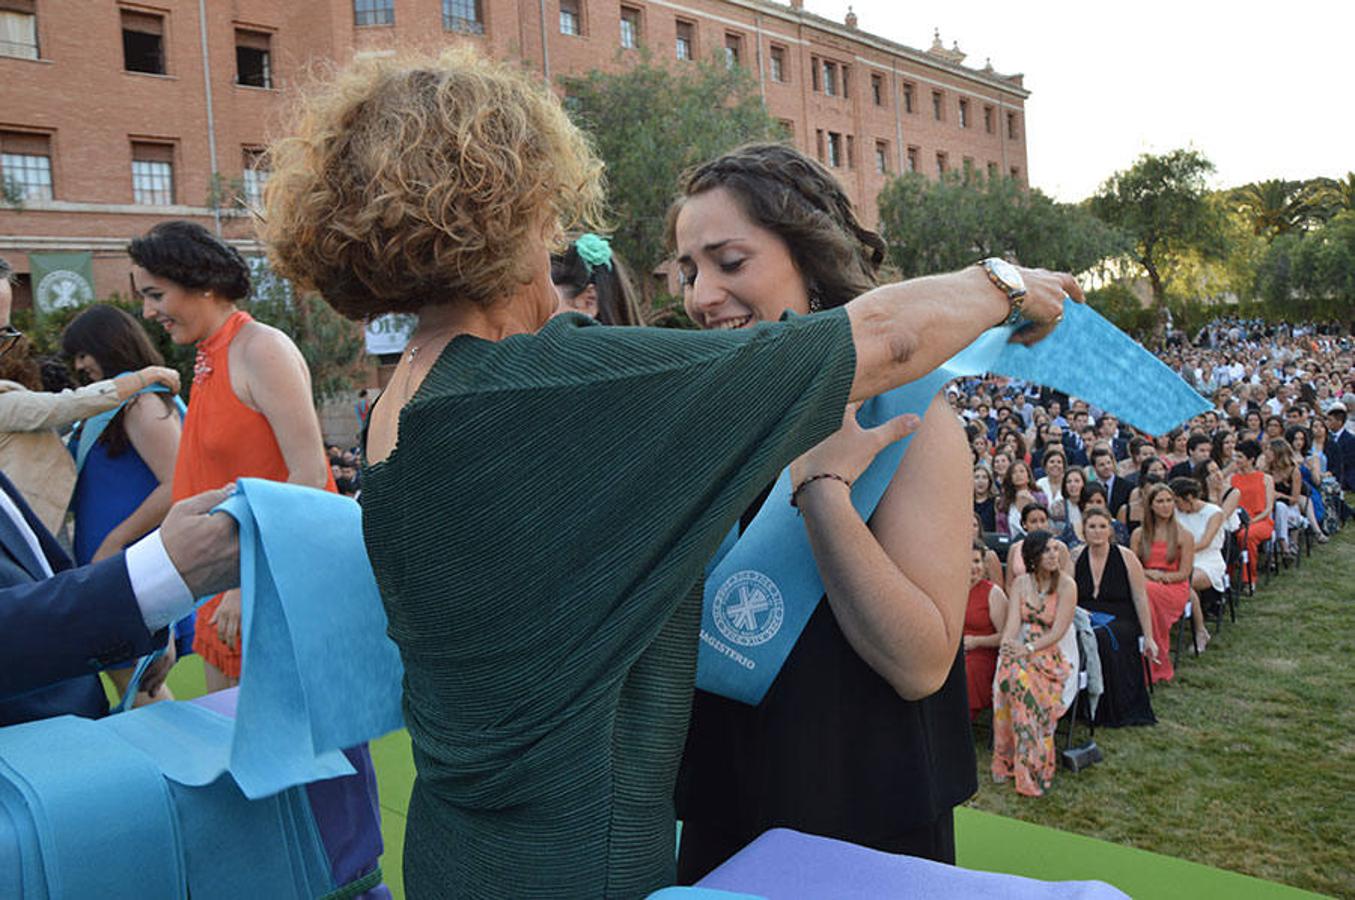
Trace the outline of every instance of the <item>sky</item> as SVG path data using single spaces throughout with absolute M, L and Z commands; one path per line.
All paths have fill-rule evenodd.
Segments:
M 1348 94 L 1355 81 L 1351 35 L 1355 33 L 1355 1 L 1295 0 L 1281 4 L 1202 2 L 1198 0 L 1134 0 L 1130 3 L 951 0 L 922 4 L 899 0 L 851 0 L 861 29 L 924 51 L 938 29 L 947 48 L 955 41 L 968 56 L 964 65 L 982 68 L 987 57 L 1000 74 L 1025 73 L 1028 174 L 1032 185 L 1062 201 L 1078 201 L 1092 194 L 1111 173 L 1128 167 L 1141 154 L 1190 147 L 1203 153 L 1217 168 L 1211 186 L 1228 187 L 1269 178 L 1341 177 L 1355 169 L 1355 122 Z M 805 0 L 805 10 L 841 23 L 846 16 L 848 0 Z

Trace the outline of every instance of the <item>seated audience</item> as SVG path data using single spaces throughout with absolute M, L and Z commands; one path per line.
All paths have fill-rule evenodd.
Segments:
M 975 541 L 971 554 L 970 587 L 964 623 L 963 638 L 970 716 L 973 721 L 982 710 L 991 707 L 993 683 L 999 645 L 1007 611 L 1007 598 L 1000 587 L 987 576 L 988 555 L 992 553 L 981 541 Z
M 1175 497 L 1168 485 L 1159 483 L 1150 485 L 1146 494 L 1143 524 L 1131 534 L 1130 548 L 1143 564 L 1152 623 L 1154 640 L 1161 650 L 1158 660 L 1150 663 L 1152 682 L 1170 680 L 1174 673 L 1170 651 L 1170 629 L 1181 617 L 1189 600 L 1189 582 L 1193 571 L 1194 539 L 1175 519 L 1176 506 Z

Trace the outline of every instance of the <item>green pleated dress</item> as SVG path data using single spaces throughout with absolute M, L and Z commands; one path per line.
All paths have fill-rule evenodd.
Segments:
M 362 494 L 366 543 L 406 671 L 404 709 L 417 767 L 404 847 L 405 885 L 411 897 L 637 897 L 673 882 L 674 870 L 673 786 L 691 707 L 703 567 L 740 513 L 781 468 L 839 427 L 856 360 L 846 312 L 836 311 L 729 334 L 599 327 L 581 315 L 558 316 L 538 333 L 492 342 L 466 336 L 452 340 L 400 417 L 398 444 L 386 461 L 365 468 Z

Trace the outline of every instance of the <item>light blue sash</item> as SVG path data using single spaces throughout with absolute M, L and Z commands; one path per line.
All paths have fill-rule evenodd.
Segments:
M 728 538 L 707 568 L 696 684 L 702 689 L 752 705 L 760 704 L 823 594 L 824 589 L 803 523 L 789 503 L 791 488 L 788 471 L 783 471 L 754 521 L 736 542 Z M 1210 405 L 1159 360 L 1087 306 L 1068 301 L 1063 322 L 1052 334 L 1032 347 L 1010 343 L 1011 327 L 992 328 L 938 369 L 913 382 L 866 402 L 857 417 L 863 427 L 872 427 L 907 412 L 922 416 L 938 391 L 956 377 L 994 373 L 1041 384 L 1077 396 L 1118 415 L 1120 419 L 1150 433 L 1164 433 Z M 852 503 L 863 519 L 868 520 L 892 479 L 911 439 L 905 438 L 881 452 L 852 488 Z
M 342 766 L 344 775 L 353 771 L 340 751 L 403 727 L 401 704 L 403 669 L 397 649 L 386 633 L 387 620 L 363 541 L 360 508 L 353 500 L 325 491 L 259 479 L 239 479 L 237 493 L 217 508 L 235 517 L 240 526 L 243 660 L 229 768 L 246 796 L 253 798 L 312 780 L 315 766 Z
M 77 474 L 82 470 L 88 454 L 116 415 L 136 396 L 145 393 L 168 393 L 169 389 L 163 385 L 156 383 L 143 388 L 114 408 L 87 418 L 80 423 L 77 439 L 75 459 Z M 181 398 L 176 395 L 172 398 L 181 420 L 186 414 L 186 407 Z

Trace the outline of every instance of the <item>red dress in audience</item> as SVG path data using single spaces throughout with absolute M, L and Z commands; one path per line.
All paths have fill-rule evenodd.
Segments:
M 1250 524 L 1246 532 L 1248 561 L 1246 567 L 1246 582 L 1254 585 L 1256 580 L 1256 563 L 1260 544 L 1272 537 L 1274 528 L 1273 519 L 1269 516 L 1258 518 L 1266 507 L 1265 473 L 1257 470 L 1247 473 L 1234 473 L 1231 478 L 1231 484 L 1241 492 L 1240 506 L 1247 511 L 1250 518 Z
M 971 720 L 975 719 L 980 711 L 992 706 L 993 679 L 997 661 L 997 647 L 981 647 L 965 650 L 965 662 Z M 977 636 L 989 636 L 997 633 L 991 619 L 989 605 L 989 596 L 995 584 L 985 579 L 979 581 L 970 589 L 962 634 Z
M 1174 674 L 1170 650 L 1170 630 L 1173 624 L 1182 617 L 1189 598 L 1189 581 L 1163 583 L 1147 580 L 1146 585 L 1154 639 L 1160 650 L 1158 663 L 1150 663 L 1151 682 L 1170 680 Z M 1176 572 L 1177 561 L 1168 562 L 1166 541 L 1155 541 L 1151 547 L 1149 557 L 1144 566 L 1145 570 Z

